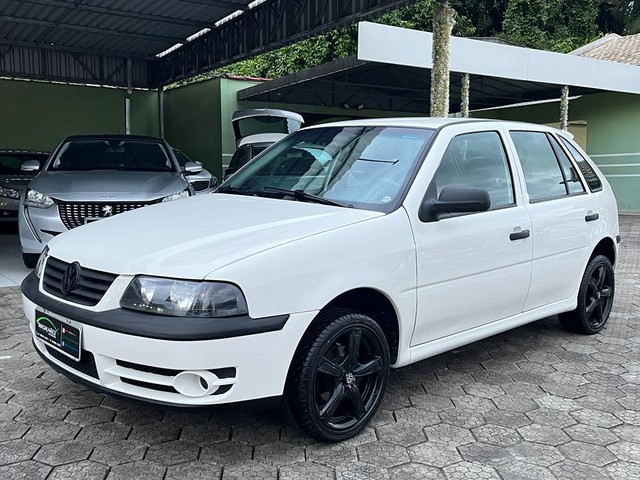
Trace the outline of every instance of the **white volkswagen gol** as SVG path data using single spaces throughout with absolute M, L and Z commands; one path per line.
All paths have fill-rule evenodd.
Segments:
M 383 397 L 390 367 L 399 367 L 557 313 L 563 326 L 579 333 L 594 334 L 604 327 L 612 307 L 619 235 L 616 202 L 610 186 L 586 154 L 562 131 L 523 123 L 422 119 L 351 121 L 296 131 L 243 168 L 215 194 L 152 206 L 78 228 L 52 239 L 37 268 L 22 284 L 24 305 L 37 351 L 53 368 L 100 391 L 166 405 L 201 406 L 281 396 L 290 415 L 307 434 L 325 441 L 340 441 L 356 434 L 370 421 Z

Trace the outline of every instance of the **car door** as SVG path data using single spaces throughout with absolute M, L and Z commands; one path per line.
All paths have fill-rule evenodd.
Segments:
M 492 204 L 490 210 L 474 214 L 454 215 L 431 222 L 414 221 L 414 231 L 417 248 L 417 317 L 411 346 L 448 336 L 521 313 L 528 292 L 531 270 L 531 241 L 529 237 L 531 226 L 528 213 L 521 200 L 519 182 L 515 176 L 504 145 L 504 134 L 499 129 L 482 131 L 467 131 L 478 126 L 467 126 L 448 127 L 440 133 L 437 142 L 447 142 L 438 167 L 427 190 L 427 195 L 437 200 L 444 186 L 458 185 L 482 188 L 489 192 Z M 462 133 L 445 136 L 451 130 Z
M 575 294 L 591 249 L 598 237 L 599 215 L 599 205 L 595 197 L 587 191 L 576 166 L 572 162 L 556 137 L 548 131 L 510 130 L 509 135 L 519 159 L 519 166 L 526 184 L 526 205 L 532 221 L 532 244 L 533 250 L 531 288 L 525 305 L 525 311 L 569 299 Z

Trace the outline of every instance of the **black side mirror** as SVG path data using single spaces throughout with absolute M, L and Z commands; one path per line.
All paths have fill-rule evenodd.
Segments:
M 491 205 L 491 200 L 489 194 L 486 190 L 479 188 L 453 185 L 449 185 L 442 190 L 438 199 L 426 198 L 423 201 L 419 211 L 419 219 L 424 222 L 431 222 L 438 221 L 442 216 L 455 214 L 474 213 L 486 211 L 490 209 Z

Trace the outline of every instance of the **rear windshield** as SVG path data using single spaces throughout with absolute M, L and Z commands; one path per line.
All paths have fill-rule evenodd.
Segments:
M 82 171 L 105 170 L 166 172 L 175 171 L 175 167 L 168 155 L 163 145 L 157 142 L 138 140 L 108 139 L 96 139 L 94 140 L 73 140 L 65 143 L 60 149 L 49 165 L 48 170 L 57 171 Z

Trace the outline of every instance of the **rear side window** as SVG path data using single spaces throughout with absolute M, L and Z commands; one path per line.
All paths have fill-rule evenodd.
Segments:
M 568 194 L 565 184 L 565 179 L 553 149 L 545 133 L 540 132 L 513 131 L 511 136 L 517 151 L 523 170 L 530 201 L 534 202 L 561 197 Z
M 491 210 L 506 207 L 514 204 L 514 195 L 511 174 L 503 144 L 498 133 L 490 131 L 460 135 L 454 138 L 449 145 L 434 177 L 435 190 L 438 199 L 443 188 L 450 185 L 456 185 L 480 188 L 487 190 L 491 199 Z
M 561 166 L 564 177 L 567 190 L 569 194 L 575 194 L 584 193 L 585 189 L 576 168 L 564 151 L 553 136 L 548 135 L 548 138 L 558 159 Z
M 598 191 L 602 189 L 602 183 L 592 167 L 586 159 L 567 139 L 560 137 L 560 139 L 566 148 L 568 149 L 583 175 L 591 191 Z

